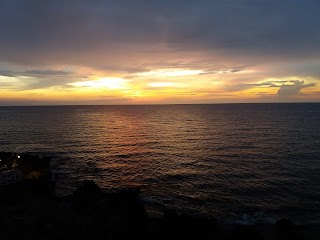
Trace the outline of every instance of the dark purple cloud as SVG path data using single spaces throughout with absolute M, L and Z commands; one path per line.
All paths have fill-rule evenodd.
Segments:
M 172 56 L 179 56 L 180 52 L 191 51 L 205 52 L 211 60 L 210 56 L 229 55 L 233 57 L 261 59 L 320 57 L 320 29 L 318 25 L 320 21 L 320 2 L 316 0 L 261 0 L 257 1 L 249 0 L 207 0 L 187 1 L 129 0 L 83 1 L 59 0 L 53 1 L 31 0 L 2 0 L 0 4 L 0 60 L 28 64 L 45 64 L 56 63 L 92 65 L 98 67 L 118 63 L 134 62 L 142 59 L 149 64 L 155 58 L 165 59 L 164 48 Z

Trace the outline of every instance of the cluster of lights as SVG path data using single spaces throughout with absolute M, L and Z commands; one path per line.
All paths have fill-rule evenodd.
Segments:
M 19 155 L 17 155 L 17 158 L 20 159 L 22 157 Z M 0 162 L 2 162 L 2 159 L 0 159 Z

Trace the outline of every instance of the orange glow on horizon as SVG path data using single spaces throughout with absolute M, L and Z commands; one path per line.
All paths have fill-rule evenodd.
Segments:
M 80 82 L 70 83 L 70 85 L 75 87 L 96 88 L 100 88 L 119 89 L 123 89 L 127 87 L 128 87 L 128 80 L 124 80 L 126 79 L 111 77 L 113 78 L 106 77 L 105 78 L 97 79 L 98 80 L 84 81 Z
M 209 72 L 199 69 L 165 68 L 153 69 L 148 71 L 137 73 L 124 73 L 116 75 L 101 71 L 96 71 L 92 69 L 79 68 L 79 73 L 88 75 L 88 78 L 79 78 L 75 77 L 64 85 L 58 86 L 51 86 L 40 88 L 34 88 L 28 87 L 27 83 L 32 82 L 36 79 L 26 76 L 18 76 L 12 77 L 0 76 L 0 84 L 3 83 L 0 87 L 0 100 L 11 101 L 38 101 L 57 102 L 98 101 L 107 104 L 120 102 L 121 104 L 150 103 L 211 102 L 226 102 L 249 101 L 255 102 L 260 100 L 273 101 L 279 98 L 278 93 L 279 88 L 284 84 L 291 85 L 295 84 L 296 79 L 302 79 L 298 76 L 291 76 L 279 78 L 272 78 L 262 77 L 256 80 L 259 71 L 255 69 L 247 69 L 239 71 L 224 70 Z M 307 100 L 311 96 L 317 95 L 319 91 L 317 86 L 312 84 L 307 88 L 302 87 L 298 91 L 304 94 L 295 94 L 295 99 Z M 253 79 L 237 86 L 238 78 Z M 305 78 L 303 84 L 307 85 L 315 81 L 313 78 Z M 232 86 L 229 90 L 227 86 Z

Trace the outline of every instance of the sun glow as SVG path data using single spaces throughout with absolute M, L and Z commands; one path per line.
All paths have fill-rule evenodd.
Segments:
M 128 87 L 128 80 L 127 80 L 120 78 L 115 78 L 105 77 L 107 78 L 103 78 L 95 80 L 88 81 L 76 82 L 69 84 L 75 87 L 98 88 L 102 88 L 117 89 L 124 89 Z
M 159 69 L 153 70 L 146 72 L 140 73 L 139 76 L 143 76 L 166 77 L 175 77 L 191 75 L 196 75 L 204 73 L 204 71 L 202 70 L 183 69 L 172 68 L 169 68 L 165 69 Z
M 178 87 L 182 87 L 185 85 L 173 82 L 151 82 L 153 83 L 149 83 L 148 86 L 152 88 L 160 88 L 171 87 L 175 88 Z

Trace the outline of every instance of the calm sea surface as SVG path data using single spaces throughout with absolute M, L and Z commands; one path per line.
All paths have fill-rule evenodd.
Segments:
M 259 222 L 273 221 L 280 217 L 288 217 L 297 222 L 320 222 L 320 104 L 228 104 L 224 105 L 174 105 L 152 106 L 76 106 L 42 107 L 0 107 L 0 151 L 25 152 L 44 154 L 54 157 L 53 169 L 61 175 L 57 185 L 62 193 L 78 185 L 80 179 L 94 179 L 100 186 L 107 187 L 140 186 L 145 200 L 153 204 L 160 203 L 191 214 L 209 216 L 214 216 L 224 221 Z

